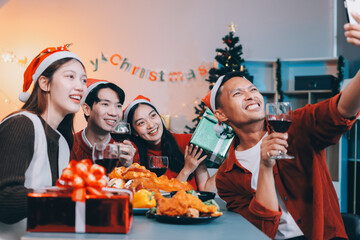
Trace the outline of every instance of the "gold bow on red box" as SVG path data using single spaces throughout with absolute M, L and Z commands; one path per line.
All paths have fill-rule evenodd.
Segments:
M 86 159 L 79 161 L 71 160 L 67 167 L 63 170 L 62 174 L 55 184 L 59 187 L 71 188 L 73 189 L 72 196 L 72 201 L 79 201 L 84 202 L 87 194 L 94 195 L 100 197 L 107 197 L 107 195 L 102 192 L 102 188 L 107 186 L 107 180 L 104 178 L 105 174 L 105 170 L 102 166 L 92 163 L 92 161 L 88 159 Z

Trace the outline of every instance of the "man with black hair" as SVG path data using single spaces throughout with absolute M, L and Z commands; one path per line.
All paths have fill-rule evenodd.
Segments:
M 92 159 L 92 149 L 95 144 L 101 144 L 113 143 L 115 142 L 111 137 L 110 132 L 121 120 L 123 115 L 122 106 L 125 99 L 124 91 L 119 87 L 113 83 L 104 80 L 88 79 L 87 84 L 88 92 L 82 107 L 87 124 L 86 128 L 76 133 L 74 137 L 74 145 L 71 152 L 71 159 L 77 160 L 86 159 Z M 131 165 L 136 151 L 130 141 L 124 140 L 120 145 L 121 153 L 120 157 L 121 165 L 126 166 Z
M 229 150 L 229 155 L 219 169 L 216 176 L 216 184 L 219 196 L 226 201 L 229 210 L 239 213 L 271 238 L 280 239 L 347 239 L 346 233 L 340 212 L 339 202 L 331 179 L 326 159 L 325 148 L 338 142 L 342 134 L 346 132 L 352 126 L 360 109 L 359 91 L 360 87 L 360 71 L 340 94 L 321 102 L 294 110 L 292 123 L 286 133 L 271 132 L 265 117 L 264 104 L 264 98 L 255 86 L 238 72 L 232 72 L 219 77 L 211 92 L 203 99 L 204 103 L 210 107 L 218 120 L 231 126 L 236 135 Z M 296 158 L 276 160 L 271 156 L 279 155 L 280 151 Z

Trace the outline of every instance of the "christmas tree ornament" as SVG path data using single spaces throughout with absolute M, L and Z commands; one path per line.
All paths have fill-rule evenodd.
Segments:
M 232 21 L 230 25 L 228 25 L 229 29 L 229 32 L 235 32 L 235 28 L 236 26 Z

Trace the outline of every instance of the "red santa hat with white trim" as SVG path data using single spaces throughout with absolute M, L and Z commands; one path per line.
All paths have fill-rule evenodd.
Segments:
M 210 109 L 213 113 L 216 109 L 216 102 L 215 104 L 216 95 L 218 91 L 221 86 L 225 75 L 221 75 L 223 76 L 220 76 L 214 85 L 212 89 L 202 100 Z
M 25 71 L 24 74 L 23 92 L 19 94 L 19 101 L 26 102 L 30 96 L 30 94 L 28 91 L 33 81 L 35 83 L 45 70 L 53 63 L 58 60 L 66 58 L 72 58 L 76 59 L 81 62 L 80 58 L 75 54 L 69 51 L 68 48 L 71 44 L 67 44 L 59 47 L 53 47 L 47 48 L 40 52 L 31 62 Z
M 150 105 L 155 109 L 156 109 L 154 105 L 150 102 L 150 99 L 141 95 L 139 95 L 124 109 L 123 120 L 124 122 L 128 122 L 128 117 L 130 110 L 138 104 L 142 103 L 146 103 Z
M 112 85 L 115 87 L 116 91 L 118 94 L 120 99 L 119 99 L 121 104 L 123 104 L 125 99 L 125 94 L 123 90 L 117 85 L 113 83 L 106 80 L 102 80 L 98 79 L 88 78 L 87 81 L 87 91 L 86 95 L 84 95 L 82 99 L 83 103 L 85 102 L 87 97 L 95 88 L 101 84 Z
M 223 76 L 220 76 L 214 85 L 212 89 L 202 100 L 210 109 L 213 113 L 216 109 L 216 101 L 215 101 L 217 93 L 221 86 L 225 75 L 221 75 Z M 215 131 L 219 134 L 221 134 L 222 133 L 224 129 L 220 122 L 220 120 L 214 127 Z

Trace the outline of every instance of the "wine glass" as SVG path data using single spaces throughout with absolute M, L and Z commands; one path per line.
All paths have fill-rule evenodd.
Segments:
M 155 173 L 158 177 L 162 175 L 167 171 L 169 163 L 168 158 L 167 156 L 150 156 L 148 164 L 149 166 L 149 170 Z
M 291 124 L 292 120 L 292 111 L 291 104 L 288 102 L 277 102 L 273 103 L 267 103 L 266 106 L 266 117 L 272 131 L 284 133 L 288 130 Z M 279 155 L 276 155 L 270 157 L 273 159 L 294 159 L 294 157 L 286 154 L 280 151 L 279 150 Z
M 120 165 L 120 145 L 118 144 L 95 144 L 93 148 L 92 153 L 93 162 L 104 167 L 106 171 L 106 175 L 108 175 L 113 169 L 119 165 Z
M 117 142 L 122 142 L 130 137 L 131 132 L 131 128 L 129 123 L 123 122 L 119 122 L 115 127 L 110 133 L 112 138 Z

